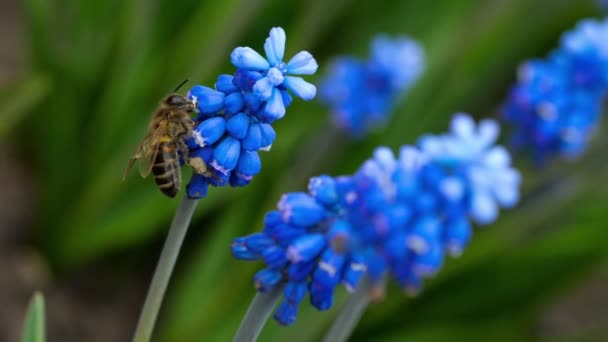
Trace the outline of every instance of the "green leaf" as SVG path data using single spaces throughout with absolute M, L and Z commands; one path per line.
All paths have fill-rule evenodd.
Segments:
M 7 134 L 38 106 L 43 99 L 48 95 L 51 84 L 47 77 L 40 74 L 36 74 L 28 77 L 24 80 L 14 84 L 10 84 L 0 91 L 0 140 Z
M 37 291 L 33 296 L 30 302 L 25 318 L 22 333 L 21 342 L 43 342 L 46 340 L 45 333 L 45 307 L 43 295 Z

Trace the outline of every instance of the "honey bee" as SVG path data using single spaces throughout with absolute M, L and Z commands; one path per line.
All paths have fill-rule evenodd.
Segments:
M 186 97 L 175 93 L 188 80 L 186 80 L 171 94 L 164 99 L 154 114 L 150 123 L 147 135 L 138 146 L 135 153 L 131 158 L 124 173 L 123 180 L 128 174 L 137 159 L 139 162 L 139 171 L 141 176 L 145 178 L 152 172 L 155 181 L 162 193 L 172 198 L 176 196 L 179 191 L 181 184 L 180 157 L 184 159 L 197 173 L 204 174 L 208 173 L 206 165 L 201 158 L 188 159 L 188 148 L 185 142 L 185 138 L 192 133 L 194 122 L 190 114 L 196 109 L 196 104 Z

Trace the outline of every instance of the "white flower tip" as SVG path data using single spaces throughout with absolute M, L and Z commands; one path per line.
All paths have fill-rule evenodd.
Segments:
M 305 50 L 298 53 L 288 62 L 287 66 L 287 70 L 289 74 L 300 75 L 311 75 L 315 73 L 318 68 L 318 64 L 312 55 L 312 54 Z
M 286 36 L 285 32 L 283 28 L 279 26 L 271 28 L 270 33 L 269 31 L 270 36 L 284 37 Z
M 272 94 L 272 92 L 274 88 L 270 83 L 267 77 L 265 77 L 260 79 L 254 84 L 253 88 L 253 92 L 256 97 L 262 101 L 267 100 Z
M 294 95 L 301 98 L 306 101 L 311 100 L 316 96 L 317 91 L 316 87 L 312 84 L 307 82 L 303 79 L 299 77 L 287 76 L 284 80 L 283 85 L 289 89 Z
M 308 91 L 301 94 L 301 98 L 306 101 L 309 101 L 315 98 L 316 96 L 317 90 L 315 86 L 313 85 L 310 86 L 312 87 L 308 87 Z
M 230 56 L 231 63 L 239 68 L 244 68 L 254 70 L 265 70 L 270 67 L 269 63 L 256 51 L 249 47 L 236 47 L 232 52 Z
M 284 54 L 285 47 L 286 41 L 286 35 L 284 30 L 280 27 L 275 27 L 270 30 L 269 36 L 265 42 L 264 47 L 268 60 L 273 67 L 282 61 Z
M 454 115 L 450 123 L 450 132 L 456 136 L 460 138 L 472 138 L 476 131 L 476 124 L 474 120 L 470 114 L 461 112 L 454 114 Z

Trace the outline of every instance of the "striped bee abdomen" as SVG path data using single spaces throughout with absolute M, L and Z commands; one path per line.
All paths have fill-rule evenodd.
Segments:
M 166 195 L 172 198 L 176 196 L 180 188 L 181 178 L 179 158 L 175 145 L 169 141 L 164 141 L 159 144 L 159 150 L 156 156 L 152 170 L 155 181 L 161 191 Z

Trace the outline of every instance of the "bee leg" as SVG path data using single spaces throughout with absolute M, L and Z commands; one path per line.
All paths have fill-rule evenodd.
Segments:
M 208 173 L 207 166 L 203 159 L 199 157 L 191 158 L 189 156 L 189 150 L 187 146 L 182 139 L 178 144 L 178 149 L 181 151 L 183 158 L 187 164 L 191 166 L 197 174 L 205 175 Z
M 194 157 L 196 158 L 192 158 L 186 159 L 187 163 L 192 167 L 197 174 L 199 174 L 207 176 L 208 172 L 207 166 L 203 159 L 199 157 Z
M 196 173 L 208 178 L 212 177 L 216 179 L 220 184 L 223 180 L 215 172 L 208 168 L 206 162 L 200 157 L 188 158 L 188 148 L 186 144 L 182 141 L 181 141 L 178 148 L 182 151 L 183 157 L 187 164 L 191 166 Z
M 194 157 L 196 158 L 192 158 L 186 159 L 187 163 L 191 166 L 196 173 L 208 178 L 212 177 L 216 179 L 217 181 L 221 183 L 222 182 L 222 178 L 217 175 L 213 170 L 207 167 L 207 165 L 202 158 L 198 157 Z
M 182 139 L 176 139 L 176 146 L 177 150 L 181 153 L 182 158 L 187 161 L 189 153 L 189 149 L 184 140 Z

